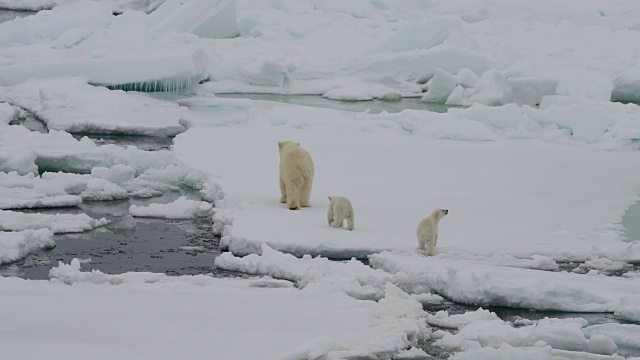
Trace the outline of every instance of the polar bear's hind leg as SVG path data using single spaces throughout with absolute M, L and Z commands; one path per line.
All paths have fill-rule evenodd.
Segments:
M 307 177 L 304 182 L 301 189 L 300 194 L 300 206 L 305 207 L 310 207 L 310 199 L 312 187 L 313 180 L 312 176 L 311 178 Z
M 291 185 L 287 186 L 286 187 L 286 199 L 287 205 L 290 210 L 298 210 L 300 207 L 300 192 L 297 186 Z
M 283 203 L 287 203 L 286 189 L 284 181 L 281 178 L 279 181 L 280 185 L 281 195 L 280 202 Z

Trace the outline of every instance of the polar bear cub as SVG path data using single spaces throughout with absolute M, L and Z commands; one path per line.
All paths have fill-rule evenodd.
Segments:
M 345 219 L 347 220 L 347 227 L 350 231 L 354 230 L 354 214 L 353 209 L 351 203 L 347 198 L 339 196 L 329 196 L 328 198 L 330 202 L 328 210 L 328 222 L 330 226 L 337 228 L 341 228 Z
M 435 249 L 438 239 L 438 224 L 441 219 L 448 214 L 448 209 L 434 209 L 430 215 L 420 221 L 417 228 L 418 249 L 425 250 L 425 244 L 427 247 L 427 255 L 431 256 L 435 255 Z
M 279 179 L 281 194 L 280 202 L 286 203 L 289 209 L 296 210 L 302 207 L 309 207 L 314 174 L 314 163 L 309 153 L 301 147 L 299 143 L 288 141 L 278 142 L 280 158 L 279 173 Z

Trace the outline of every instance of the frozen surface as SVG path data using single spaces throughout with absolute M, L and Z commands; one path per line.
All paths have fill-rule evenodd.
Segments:
M 455 260 L 440 256 L 429 258 L 416 254 L 385 253 L 370 255 L 370 262 L 373 267 L 394 274 L 403 274 L 423 284 L 425 288 L 459 303 L 493 306 L 499 306 L 545 310 L 554 310 L 574 312 L 618 312 L 629 314 L 638 309 L 638 300 L 630 297 L 640 291 L 640 278 L 611 277 L 603 275 L 582 274 L 544 271 L 518 268 L 505 268 L 501 266 L 477 263 L 467 260 Z
M 325 355 L 327 359 L 369 356 L 397 351 L 410 346 L 424 329 L 417 317 L 423 313 L 420 305 L 392 286 L 387 289 L 385 298 L 378 303 L 354 300 L 338 292 L 323 292 L 285 287 L 263 287 L 264 283 L 272 280 L 241 280 L 217 279 L 206 276 L 169 277 L 163 274 L 129 273 L 113 276 L 97 272 L 81 273 L 79 261 L 75 260 L 69 265 L 62 264 L 51 271 L 52 282 L 33 282 L 12 278 L 0 278 L 2 291 L 12 311 L 5 314 L 3 325 L 6 331 L 4 352 L 8 356 L 41 357 L 53 351 L 68 359 L 81 359 L 90 351 L 99 359 L 123 358 L 134 352 L 141 358 L 172 359 L 179 357 L 201 358 L 210 357 L 214 348 L 216 357 L 245 359 L 254 358 L 270 359 L 285 358 L 297 359 Z M 35 317 L 52 325 L 47 331 L 42 331 L 42 324 L 23 321 Z M 46 348 L 26 345 L 35 342 L 49 344 Z M 252 346 L 245 346 L 247 337 L 252 339 Z M 166 322 L 171 321 L 171 331 L 166 331 Z M 250 322 L 251 326 L 237 326 L 244 322 Z M 114 282 L 99 279 L 119 279 Z M 62 329 L 65 341 L 60 341 Z M 112 346 L 115 340 L 122 346 Z M 57 311 L 49 311 L 52 304 Z M 75 284 L 70 287 L 63 282 Z M 101 311 L 94 311 L 100 305 Z
M 585 327 L 589 322 L 579 318 L 568 318 L 562 319 L 546 318 L 517 325 L 498 319 L 494 314 L 481 309 L 476 312 L 448 316 L 445 311 L 435 314 L 441 324 L 456 324 L 459 331 L 452 333 L 438 330 L 431 336 L 436 339 L 434 345 L 464 351 L 452 357 L 454 359 L 592 359 L 625 359 L 616 355 L 618 348 L 614 339 L 604 333 L 619 331 L 616 338 L 622 342 L 629 339 L 624 335 L 626 328 L 616 327 L 620 324 L 607 324 Z M 469 321 L 459 322 L 464 319 Z
M 554 90 L 553 82 L 561 84 L 560 93 L 608 100 L 612 93 L 637 98 L 638 78 L 638 56 L 626 44 L 638 42 L 640 35 L 633 13 L 640 9 L 639 5 L 624 1 L 591 0 L 582 2 L 570 1 L 559 4 L 553 1 L 538 2 L 534 5 L 523 0 L 479 2 L 457 0 L 445 2 L 387 1 L 342 3 L 335 1 L 315 3 L 244 1 L 238 3 L 237 15 L 242 37 L 233 42 L 215 41 L 209 53 L 220 61 L 206 67 L 214 81 L 210 86 L 219 92 L 249 92 L 325 94 L 330 91 L 366 81 L 393 87 L 398 91 L 421 92 L 414 84 L 427 82 L 438 68 L 455 75 L 461 68 L 471 68 L 479 78 L 486 70 L 494 70 L 502 81 L 473 84 L 461 96 L 462 101 L 500 104 L 513 101 L 535 102 L 535 98 Z M 529 79 L 536 85 L 526 94 L 510 86 L 507 81 L 512 78 Z M 361 86 L 359 96 L 365 98 L 370 89 Z M 351 91 L 348 98 L 354 99 L 359 95 Z
M 40 80 L 33 79 L 12 87 L 5 87 L 6 100 L 29 111 L 45 122 L 49 129 L 62 130 L 73 133 L 114 134 L 163 136 L 173 136 L 185 130 L 178 122 L 187 109 L 171 103 L 157 100 L 132 92 L 112 91 L 105 88 L 88 85 L 86 81 L 80 78 L 63 77 Z
M 40 229 L 38 230 L 27 230 L 16 232 L 0 232 L 0 265 L 20 260 L 26 257 L 30 254 L 46 248 L 50 248 L 54 246 L 53 233 L 47 229 Z
M 169 151 L 157 151 L 151 152 L 140 150 L 134 147 L 122 147 L 114 145 L 106 145 L 100 146 L 88 138 L 76 139 L 70 134 L 63 131 L 51 130 L 47 133 L 33 132 L 22 126 L 6 126 L 0 128 L 0 169 L 5 172 L 15 171 L 20 174 L 36 173 L 46 171 L 61 171 L 77 173 L 90 173 L 93 167 L 109 167 L 119 164 L 126 164 L 134 169 L 138 173 L 142 173 L 152 168 L 157 169 L 164 168 L 172 164 L 173 154 Z
M 148 217 L 172 219 L 186 219 L 211 216 L 212 204 L 204 201 L 198 201 L 189 199 L 185 197 L 181 197 L 170 203 L 164 204 L 151 204 L 147 206 L 141 206 L 131 205 L 129 212 L 132 216 L 139 217 Z
M 51 9 L 57 6 L 79 1 L 80 0 L 0 0 L 0 8 L 6 9 L 25 10 L 35 11 L 42 10 Z M 101 0 L 102 3 L 106 3 L 112 6 L 114 12 L 121 12 L 129 10 L 136 10 L 149 12 L 156 8 L 166 0 Z
M 178 159 L 187 166 L 210 175 L 217 186 L 215 228 L 223 234 L 222 244 L 238 255 L 260 252 L 260 244 L 264 242 L 274 249 L 299 255 L 316 254 L 332 257 L 348 258 L 391 249 L 408 250 L 416 248 L 415 225 L 436 207 L 451 209 L 451 214 L 441 222 L 439 249 L 446 254 L 464 253 L 509 255 L 528 258 L 532 255 L 543 255 L 556 259 L 589 259 L 596 255 L 618 260 L 640 259 L 640 248 L 624 242 L 619 223 L 626 209 L 634 203 L 640 174 L 640 154 L 625 150 L 607 152 L 579 145 L 504 139 L 510 137 L 546 138 L 554 142 L 571 142 L 571 136 L 554 127 L 544 128 L 527 120 L 515 105 L 498 108 L 478 107 L 441 114 L 407 111 L 397 114 L 364 115 L 292 106 L 270 106 L 255 104 L 241 124 L 223 117 L 179 135 L 175 140 L 174 151 Z M 279 203 L 277 141 L 296 140 L 311 153 L 316 165 L 311 207 L 291 212 Z M 344 195 L 351 200 L 358 220 L 355 232 L 340 231 L 326 225 L 327 195 Z M 439 139 L 472 140 L 479 141 L 444 141 Z
M 55 233 L 77 233 L 92 230 L 100 226 L 105 226 L 108 222 L 105 218 L 98 219 L 94 219 L 85 214 L 48 214 L 28 213 L 0 210 L 0 230 L 5 231 L 17 231 L 29 229 L 48 229 Z
M 169 33 L 165 34 L 155 33 L 147 23 L 149 16 L 139 12 L 131 12 L 115 17 L 109 4 L 85 1 L 78 1 L 24 18 L 0 24 L 0 57 L 4 60 L 0 68 L 0 85 L 14 85 L 33 77 L 39 78 L 66 75 L 76 76 L 84 75 L 90 83 L 104 85 L 120 85 L 135 84 L 148 90 L 174 89 L 192 86 L 204 78 L 202 63 L 205 55 L 193 44 L 194 35 Z
M 223 253 L 216 258 L 214 265 L 222 269 L 260 275 L 267 275 L 272 277 L 294 281 L 301 287 L 309 286 L 336 289 L 356 298 L 377 300 L 383 297 L 385 284 L 392 281 L 392 275 L 380 270 L 375 270 L 354 259 L 348 262 L 337 262 L 321 257 L 312 258 L 308 256 L 297 258 L 290 254 L 285 254 L 274 250 L 264 243 L 261 249 L 261 255 L 253 254 L 242 257 L 237 257 L 230 253 Z
M 194 34 L 203 38 L 231 38 L 239 35 L 238 24 L 236 18 L 236 0 L 193 0 L 189 1 L 169 0 L 161 5 L 155 12 L 151 14 L 149 22 L 154 33 L 159 32 L 190 33 Z
M 0 3 L 15 8 L 47 8 L 58 5 L 52 10 L 2 25 L 0 40 L 0 83 L 15 84 L 32 76 L 87 75 L 91 83 L 134 87 L 146 89 L 192 87 L 208 76 L 212 81 L 208 87 L 217 92 L 248 92 L 316 94 L 351 100 L 371 97 L 374 87 L 388 87 L 404 95 L 423 93 L 423 86 L 440 70 L 454 75 L 467 68 L 481 81 L 461 84 L 457 89 L 449 87 L 433 101 L 448 102 L 447 92 L 456 94 L 450 101 L 459 105 L 477 102 L 494 105 L 512 102 L 533 103 L 543 95 L 556 93 L 581 98 L 630 101 L 637 98 L 639 60 L 634 49 L 626 45 L 640 41 L 637 19 L 633 15 L 640 5 L 621 0 L 568 1 L 561 4 L 548 0 L 533 5 L 525 1 L 496 0 L 478 3 L 457 0 L 441 3 L 408 1 L 304 2 L 251 0 L 238 2 L 231 0 L 212 1 L 111 0 L 98 3 L 68 0 L 4 1 Z M 111 12 L 132 9 L 154 12 L 127 11 L 116 18 Z M 226 39 L 238 35 L 232 42 Z
M 639 278 L 631 272 L 620 278 L 601 275 L 626 271 L 630 262 L 640 260 L 639 244 L 626 241 L 621 221 L 626 210 L 638 200 L 640 107 L 608 101 L 638 101 L 639 83 L 640 4 L 624 0 L 552 0 L 430 1 L 187 1 L 121 0 L 101 1 L 20 1 L 11 6 L 55 9 L 0 25 L 0 194 L 3 208 L 74 206 L 82 201 L 150 197 L 185 187 L 199 189 L 205 202 L 181 200 L 175 204 L 133 208 L 131 212 L 164 217 L 208 215 L 214 202 L 214 228 L 231 252 L 218 257 L 215 266 L 294 281 L 301 291 L 284 280 L 224 281 L 202 276 L 171 278 L 161 274 L 110 274 L 80 271 L 79 261 L 53 268 L 50 282 L 35 283 L 0 278 L 10 312 L 2 316 L 7 344 L 3 356 L 36 358 L 55 353 L 66 358 L 120 358 L 135 353 L 148 358 L 207 357 L 234 358 L 332 358 L 361 357 L 411 348 L 422 328 L 420 303 L 453 302 L 566 311 L 607 312 L 634 322 L 640 318 Z M 600 324 L 589 328 L 583 319 L 547 319 L 511 324 L 482 309 L 462 314 L 435 313 L 422 320 L 447 329 L 430 335 L 438 344 L 459 353 L 453 359 L 615 359 L 615 349 L 638 348 L 635 325 Z M 441 114 L 410 110 L 395 114 L 350 113 L 245 100 L 214 98 L 212 93 L 229 91 L 319 95 L 344 101 L 376 99 L 390 101 L 409 96 L 435 102 L 472 107 Z M 0 233 L 0 262 L 14 261 L 53 244 L 52 233 L 98 227 L 102 220 L 1 211 L 6 229 L 49 228 L 43 230 Z M 278 203 L 277 140 L 298 140 L 315 157 L 316 175 L 311 208 L 292 213 Z M 176 138 L 174 151 L 147 152 L 74 139 L 67 131 L 170 136 L 191 128 Z M 429 259 L 415 252 L 415 224 L 437 206 L 452 211 L 441 223 L 438 255 Z M 327 195 L 349 196 L 359 219 L 354 233 L 331 228 L 326 224 Z M 142 91 L 192 89 L 199 98 L 180 101 L 187 109 L 130 92 L 108 91 L 95 85 Z M 47 122 L 50 132 L 42 135 L 8 123 L 23 112 L 14 105 L 29 110 Z M 585 261 L 574 273 L 558 272 L 560 261 Z M 369 257 L 374 269 L 357 261 L 335 262 L 327 258 L 365 257 Z M 255 341 L 248 347 L 245 322 L 251 323 Z M 413 348 L 402 356 L 423 356 Z
M 589 326 L 585 328 L 585 333 L 590 336 L 598 334 L 605 335 L 614 340 L 618 347 L 623 348 L 636 349 L 640 349 L 640 325 L 634 324 L 624 324 L 611 323 L 607 324 L 598 324 Z
M 615 310 L 614 314 L 619 317 L 624 319 L 633 321 L 640 322 L 640 295 L 635 294 L 631 294 L 622 298 L 619 305 Z M 640 280 L 640 278 L 631 278 L 636 281 Z

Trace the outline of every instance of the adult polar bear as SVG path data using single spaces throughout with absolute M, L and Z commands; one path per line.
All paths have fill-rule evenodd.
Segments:
M 314 174 L 314 163 L 309 153 L 301 147 L 299 143 L 288 141 L 278 142 L 280 156 L 279 179 L 281 194 L 280 202 L 286 203 L 290 210 L 296 210 L 302 207 L 309 207 Z

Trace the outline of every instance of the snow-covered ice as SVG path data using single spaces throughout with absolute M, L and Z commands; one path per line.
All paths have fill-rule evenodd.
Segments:
M 627 208 L 635 202 L 640 170 L 640 154 L 623 149 L 610 153 L 576 144 L 569 146 L 570 136 L 558 129 L 534 127 L 527 131 L 527 124 L 515 105 L 498 108 L 480 107 L 441 114 L 406 111 L 399 114 L 365 115 L 304 107 L 257 104 L 243 124 L 228 124 L 224 118 L 214 127 L 196 127 L 176 137 L 174 147 L 176 158 L 188 167 L 209 174 L 220 189 L 214 221 L 223 234 L 222 244 L 238 255 L 260 252 L 260 244 L 264 242 L 275 249 L 300 255 L 313 254 L 344 258 L 366 255 L 384 250 L 408 250 L 416 247 L 415 230 L 416 223 L 435 207 L 449 208 L 452 214 L 441 222 L 439 249 L 445 253 L 467 252 L 486 255 L 498 254 L 522 257 L 541 255 L 568 260 L 590 259 L 594 255 L 615 259 L 640 259 L 640 248 L 623 241 L 619 222 Z M 316 165 L 311 207 L 292 212 L 279 203 L 277 141 L 296 140 L 311 153 Z M 358 228 L 352 232 L 340 232 L 326 225 L 327 194 L 342 194 L 350 199 L 358 218 Z M 557 131 L 547 142 L 510 140 L 504 137 L 543 137 Z M 437 139 L 492 140 L 479 142 L 445 141 Z
M 14 85 L 33 77 L 42 78 L 65 75 L 75 76 L 84 75 L 91 84 L 122 86 L 130 85 L 134 87 L 153 90 L 162 90 L 191 87 L 206 77 L 202 63 L 205 56 L 192 41 L 198 37 L 188 34 L 154 34 L 150 23 L 149 15 L 139 12 L 127 12 L 119 16 L 113 16 L 109 4 L 85 1 L 79 1 L 57 7 L 50 11 L 42 11 L 35 15 L 0 24 L 0 57 L 6 60 L 0 68 L 0 85 Z
M 15 232 L 0 232 L 0 265 L 20 260 L 26 257 L 30 254 L 38 251 L 42 249 L 50 248 L 55 245 L 52 231 L 45 229 L 40 229 L 36 230 L 27 230 Z
M 77 233 L 92 230 L 98 227 L 106 225 L 109 222 L 104 218 L 96 219 L 92 218 L 85 214 L 48 214 L 28 213 L 0 210 L 0 231 L 17 231 L 31 229 L 48 229 L 55 233 Z
M 403 0 L 350 1 L 116 0 L 97 2 L 68 0 L 0 1 L 1 7 L 53 9 L 0 25 L 0 209 L 80 205 L 84 201 L 152 197 L 187 188 L 200 190 L 201 199 L 131 207 L 132 216 L 184 217 L 211 216 L 226 252 L 215 260 L 216 267 L 284 279 L 218 280 L 206 276 L 170 277 L 163 274 L 81 272 L 78 259 L 51 269 L 49 283 L 0 278 L 10 312 L 0 313 L 5 329 L 3 355 L 32 358 L 54 353 L 73 359 L 91 354 L 108 359 L 134 353 L 143 358 L 209 357 L 232 358 L 346 358 L 398 353 L 398 358 L 425 356 L 414 347 L 419 334 L 456 353 L 452 359 L 620 359 L 614 352 L 638 349 L 635 324 L 589 324 L 583 319 L 549 319 L 506 322 L 487 310 L 425 314 L 420 304 L 460 303 L 564 311 L 607 312 L 628 321 L 640 320 L 640 278 L 632 271 L 615 278 L 640 259 L 640 246 L 624 230 L 622 216 L 638 199 L 640 184 L 640 106 L 609 101 L 639 101 L 640 4 L 625 0 L 509 0 L 436 2 Z M 0 223 L 4 230 L 40 229 L 0 233 L 0 263 L 15 261 L 53 244 L 53 232 L 89 230 L 107 221 L 78 215 L 46 215 L 0 210 Z M 465 107 L 438 114 L 408 109 L 397 114 L 355 113 L 214 96 L 221 92 L 314 94 L 342 101 L 415 99 Z M 312 207 L 293 212 L 278 203 L 277 141 L 299 140 L 317 162 Z M 148 152 L 71 137 L 70 132 L 175 136 L 183 130 L 170 150 Z M 441 223 L 437 256 L 428 258 L 416 252 L 415 225 L 437 206 L 452 211 Z M 326 224 L 327 194 L 350 197 L 359 221 L 354 232 L 337 231 Z M 41 134 L 10 123 L 27 110 L 45 122 L 49 131 Z M 107 89 L 154 91 L 184 89 L 177 104 L 142 94 Z M 582 261 L 575 272 L 560 272 L 561 261 Z M 133 227 L 136 219 L 129 215 L 112 226 Z M 370 267 L 356 260 L 337 260 L 369 256 Z M 444 328 L 431 334 L 424 323 Z M 258 343 L 242 346 L 248 337 Z
M 148 217 L 172 219 L 187 219 L 211 216 L 213 204 L 203 201 L 198 201 L 189 199 L 183 196 L 170 203 L 164 204 L 159 204 L 155 203 L 147 206 L 130 205 L 129 212 L 132 216 L 139 217 Z
M 69 133 L 62 131 L 51 130 L 47 133 L 33 132 L 21 126 L 8 126 L 0 128 L 0 168 L 6 172 L 15 171 L 21 174 L 49 171 L 62 171 L 74 173 L 90 173 L 94 166 L 109 167 L 118 164 L 126 164 L 141 173 L 150 168 L 162 168 L 172 164 L 173 154 L 169 151 L 158 151 L 148 152 L 132 147 L 125 148 L 114 145 L 106 145 L 100 146 L 87 137 L 77 140 Z
M 418 335 L 427 331 L 419 317 L 422 313 L 421 305 L 390 285 L 383 300 L 376 302 L 355 300 L 339 292 L 327 291 L 300 290 L 290 287 L 263 287 L 264 280 L 217 279 L 202 275 L 194 276 L 170 277 L 163 274 L 131 273 L 108 275 L 96 271 L 88 273 L 81 272 L 77 258 L 69 265 L 62 264 L 52 269 L 50 282 L 35 282 L 12 278 L 0 278 L 1 287 L 8 311 L 3 313 L 3 326 L 6 331 L 3 350 L 6 356 L 30 358 L 44 356 L 52 351 L 65 358 L 77 358 L 90 351 L 97 360 L 126 357 L 134 352 L 140 358 L 171 359 L 178 357 L 203 358 L 208 357 L 235 358 L 292 359 L 325 357 L 330 360 L 389 354 L 413 346 Z M 48 347 L 26 346 L 35 342 L 48 343 Z M 25 318 L 38 318 L 39 322 L 24 322 Z M 41 321 L 51 325 L 43 331 Z M 252 339 L 252 346 L 245 346 L 247 339 Z M 124 345 L 113 346 L 115 341 Z M 57 311 L 49 311 L 54 305 Z
M 587 335 L 592 336 L 600 334 L 600 335 L 604 335 L 614 340 L 617 346 L 621 348 L 640 349 L 640 325 L 632 324 L 604 323 L 606 324 L 597 324 L 588 326 L 584 330 Z
M 415 254 L 396 254 L 386 252 L 369 256 L 371 264 L 374 268 L 393 274 L 402 274 L 422 284 L 426 288 L 449 299 L 459 303 L 475 304 L 544 310 L 554 310 L 574 312 L 630 312 L 638 308 L 639 301 L 630 297 L 640 292 L 640 279 L 560 272 L 555 272 L 516 268 L 507 268 L 490 264 L 481 264 L 466 260 L 456 260 L 443 257 L 428 258 Z
M 216 267 L 227 270 L 259 275 L 267 275 L 272 277 L 294 281 L 301 287 L 311 286 L 316 287 L 337 289 L 351 296 L 361 299 L 379 299 L 383 297 L 385 284 L 392 280 L 392 275 L 380 270 L 375 270 L 354 259 L 347 262 L 337 262 L 321 257 L 312 258 L 308 256 L 297 258 L 290 254 L 286 254 L 273 250 L 267 244 L 262 244 L 261 255 L 253 254 L 242 257 L 237 257 L 230 253 L 224 253 L 218 256 L 214 263 Z M 400 285 L 398 281 L 395 285 Z
M 167 102 L 156 100 L 140 94 L 109 90 L 105 88 L 88 85 L 86 81 L 80 78 L 62 77 L 63 78 L 32 79 L 11 87 L 5 87 L 6 96 L 5 101 L 28 110 L 44 122 L 49 129 L 62 130 L 73 133 L 145 135 L 160 136 L 173 136 L 185 130 L 179 123 L 181 117 L 188 109 Z

